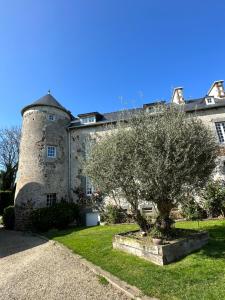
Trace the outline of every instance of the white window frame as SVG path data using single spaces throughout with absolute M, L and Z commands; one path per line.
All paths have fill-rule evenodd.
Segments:
M 55 121 L 56 118 L 54 114 L 49 114 L 48 116 L 48 120 L 51 121 Z
M 87 116 L 89 117 L 85 117 L 80 119 L 82 124 L 86 124 L 95 123 L 96 121 L 96 116 Z
M 56 158 L 56 147 L 54 146 L 49 146 L 51 145 L 47 146 L 47 157 L 50 158 Z
M 86 177 L 86 194 L 87 196 L 91 196 L 94 192 L 94 187 L 92 183 L 91 182 L 90 178 L 88 177 Z
M 206 104 L 209 105 L 215 104 L 215 101 L 213 97 L 207 97 L 206 99 L 205 97 Z
M 223 122 L 217 122 L 215 123 L 217 135 L 218 137 L 219 143 L 224 144 L 225 142 L 225 121 Z

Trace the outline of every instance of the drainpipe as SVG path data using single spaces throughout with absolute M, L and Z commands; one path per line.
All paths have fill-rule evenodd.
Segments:
M 68 130 L 68 194 L 69 200 L 73 199 L 71 197 L 71 135 L 69 127 Z

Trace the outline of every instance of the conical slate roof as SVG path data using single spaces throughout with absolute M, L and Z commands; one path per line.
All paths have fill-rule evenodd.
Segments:
M 56 107 L 61 108 L 63 108 L 61 104 L 49 93 L 48 94 L 42 97 L 33 103 L 33 105 L 44 105 Z
M 23 108 L 21 112 L 23 116 L 23 114 L 26 110 L 36 106 L 46 106 L 55 107 L 62 110 L 66 112 L 70 115 L 72 114 L 62 106 L 49 92 L 48 94 L 47 94 L 39 99 L 33 103 Z

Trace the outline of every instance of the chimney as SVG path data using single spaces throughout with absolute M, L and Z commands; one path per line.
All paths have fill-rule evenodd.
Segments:
M 213 97 L 216 98 L 225 98 L 225 93 L 223 85 L 223 80 L 217 80 L 219 81 L 215 81 L 212 85 L 207 94 L 207 96 Z
M 178 87 L 174 89 L 173 94 L 171 99 L 171 103 L 180 104 L 185 104 L 184 98 L 183 95 L 183 89 L 182 87 Z

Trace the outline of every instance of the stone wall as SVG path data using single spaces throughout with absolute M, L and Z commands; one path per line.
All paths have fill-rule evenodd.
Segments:
M 68 162 L 68 135 L 67 128 L 70 122 L 70 116 L 62 110 L 56 108 L 40 106 L 31 108 L 24 112 L 23 119 L 21 144 L 16 193 L 15 197 L 16 213 L 17 220 L 19 215 L 20 207 L 26 210 L 26 205 L 29 201 L 33 203 L 33 208 L 44 207 L 47 203 L 47 194 L 56 193 L 57 200 L 68 199 L 68 171 L 69 167 Z M 56 158 L 47 158 L 47 146 L 56 146 Z M 48 119 L 49 114 L 53 114 L 55 118 L 54 122 Z
M 113 127 L 112 126 L 98 125 L 91 126 L 87 126 L 80 128 L 74 128 L 70 129 L 71 156 L 70 169 L 70 185 L 71 197 L 73 201 L 77 201 L 77 194 L 74 192 L 79 188 L 85 189 L 82 182 L 82 164 L 81 162 L 85 154 L 85 148 L 87 143 L 89 139 L 94 140 L 98 140 L 104 138 L 105 134 L 111 131 Z M 215 126 L 215 122 L 221 121 L 221 120 L 225 121 L 225 108 L 208 109 L 207 110 L 192 112 L 191 115 L 195 115 L 196 117 L 201 119 L 206 126 L 208 126 L 215 136 L 218 141 L 218 139 Z M 224 167 L 225 155 L 225 147 L 220 145 L 220 150 L 218 159 L 218 163 L 217 167 L 215 171 L 215 178 L 225 179 Z M 121 199 L 122 204 L 125 208 L 129 207 L 125 199 Z M 114 200 L 108 197 L 106 199 L 106 203 L 114 203 Z M 151 206 L 150 204 L 143 203 L 142 207 Z
M 128 235 L 130 233 L 122 233 L 114 236 L 113 241 L 113 248 L 116 249 L 122 250 L 129 253 L 143 258 L 156 264 L 161 265 L 165 265 L 178 260 L 187 255 L 201 248 L 208 243 L 209 237 L 208 232 L 198 232 L 190 234 L 190 236 L 169 242 L 163 245 L 154 245 L 153 243 L 133 238 Z

